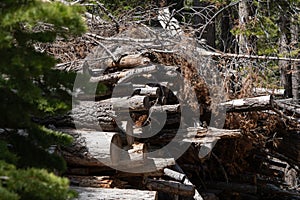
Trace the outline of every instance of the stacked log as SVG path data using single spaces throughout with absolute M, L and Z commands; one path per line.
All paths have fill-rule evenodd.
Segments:
M 90 67 L 92 58 L 84 63 L 82 72 L 90 84 L 103 84 L 109 89 L 105 92 L 99 94 L 81 93 L 74 97 L 72 113 L 68 116 L 52 120 L 38 121 L 43 124 L 54 124 L 58 130 L 73 136 L 74 141 L 71 146 L 62 148 L 61 152 L 68 164 L 68 170 L 66 175 L 70 178 L 72 184 L 82 187 L 112 188 L 152 190 L 151 191 L 129 190 L 125 195 L 124 190 L 112 189 L 105 190 L 74 188 L 79 191 L 83 190 L 79 199 L 100 195 L 110 195 L 107 199 L 118 198 L 122 195 L 127 198 L 157 199 L 160 195 L 165 195 L 170 199 L 186 198 L 201 199 L 215 199 L 225 193 L 231 193 L 231 198 L 235 195 L 243 199 L 258 199 L 261 190 L 265 189 L 274 195 L 279 194 L 297 196 L 296 193 L 283 191 L 280 187 L 289 179 L 290 187 L 296 187 L 298 179 L 295 174 L 299 173 L 299 162 L 298 133 L 277 142 L 277 137 L 274 131 L 269 133 L 268 138 L 251 128 L 247 127 L 247 116 L 258 113 L 263 116 L 267 114 L 284 116 L 293 121 L 298 114 L 298 106 L 294 107 L 282 100 L 278 100 L 272 95 L 235 99 L 220 103 L 216 106 L 235 117 L 235 120 L 242 119 L 236 128 L 227 129 L 206 126 L 207 118 L 211 113 L 208 89 L 203 80 L 196 73 L 195 67 L 186 60 L 172 52 L 146 50 L 142 53 L 136 51 L 124 53 L 97 65 L 106 67 L 99 69 Z M 191 119 L 183 119 L 186 105 L 182 102 L 181 98 L 189 99 L 189 93 L 175 79 L 178 73 L 191 82 L 197 98 L 201 122 L 197 124 Z M 171 152 L 161 151 L 163 147 L 173 141 L 176 145 L 174 151 L 181 151 L 181 145 L 188 144 L 189 148 L 176 161 Z M 276 147 L 276 152 L 262 150 L 271 143 Z M 162 73 L 165 80 L 154 80 L 153 73 Z M 156 157 L 149 156 L 151 152 L 158 152 Z M 202 149 L 206 149 L 205 155 L 198 152 Z M 295 114 L 291 117 L 285 116 L 291 112 Z M 262 122 L 253 116 L 257 124 Z M 194 107 L 186 112 L 193 111 Z

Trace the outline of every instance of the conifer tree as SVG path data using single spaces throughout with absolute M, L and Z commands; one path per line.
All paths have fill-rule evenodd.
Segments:
M 55 131 L 50 130 L 33 122 L 33 117 L 40 117 L 65 111 L 70 108 L 70 98 L 68 92 L 72 87 L 73 76 L 64 72 L 53 70 L 56 60 L 44 52 L 37 51 L 35 45 L 42 43 L 52 43 L 58 36 L 63 37 L 79 35 L 85 31 L 85 26 L 80 13 L 84 10 L 80 7 L 68 6 L 55 2 L 46 2 L 39 0 L 1 0 L 0 6 L 0 114 L 0 195 L 1 199 L 70 199 L 74 194 L 68 190 L 68 183 L 67 179 L 60 178 L 51 173 L 65 170 L 66 166 L 62 158 L 54 154 L 50 154 L 49 149 L 50 145 L 68 145 L 71 141 L 71 137 Z

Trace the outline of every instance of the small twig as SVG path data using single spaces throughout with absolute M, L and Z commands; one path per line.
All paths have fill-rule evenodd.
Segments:
M 120 25 L 119 23 L 116 19 L 109 11 L 106 7 L 105 9 L 105 6 L 97 1 L 96 0 L 97 5 L 101 8 L 110 19 L 115 23 L 117 32 L 119 32 Z
M 237 5 L 240 1 L 241 0 L 234 2 L 234 1 L 232 2 L 228 5 L 224 7 L 215 13 L 208 21 L 204 26 L 200 34 L 200 38 L 202 36 L 208 24 L 210 24 L 212 21 L 214 19 L 223 11 L 229 8 L 229 7 Z
M 118 60 L 116 58 L 110 50 L 104 45 L 102 43 L 91 37 L 90 38 L 104 49 L 112 58 L 114 63 L 116 64 Z

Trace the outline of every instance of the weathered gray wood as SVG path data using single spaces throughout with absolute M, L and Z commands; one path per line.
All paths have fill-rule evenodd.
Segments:
M 133 68 L 135 67 L 148 65 L 150 63 L 150 59 L 141 54 L 128 54 L 130 55 L 125 55 L 118 59 L 117 62 L 115 62 L 111 59 L 108 60 L 106 64 L 109 67 L 116 67 L 120 69 L 125 68 Z
M 262 88 L 254 88 L 253 91 L 255 94 L 262 95 L 266 95 L 266 94 L 270 95 L 279 96 L 283 96 L 284 94 L 284 89 L 278 89 Z
M 244 112 L 251 111 L 266 110 L 271 109 L 271 107 L 273 99 L 271 95 L 267 95 L 269 96 L 263 96 L 250 98 L 238 99 L 233 100 L 223 103 L 222 103 L 219 105 L 225 107 L 227 112 Z
M 69 130 L 65 129 L 60 131 L 70 134 L 74 137 L 74 141 L 72 146 L 63 149 L 62 154 L 66 161 L 69 165 L 90 166 L 103 166 L 107 165 L 111 166 L 118 165 L 121 158 L 121 153 L 120 149 L 122 149 L 122 142 L 119 133 L 115 132 L 103 132 L 93 131 L 73 130 Z
M 300 116 L 300 104 L 299 106 L 298 102 L 293 102 L 292 99 L 285 99 L 281 100 L 275 100 L 273 104 L 274 104 L 274 107 L 279 108 L 285 111 L 285 112 L 289 112 L 295 115 Z
M 101 199 L 106 200 L 117 200 L 115 199 L 122 200 L 136 199 L 147 200 L 157 200 L 158 196 L 156 191 L 146 191 L 130 189 L 121 189 L 113 188 L 115 189 L 103 188 L 98 188 L 78 187 L 71 187 L 71 189 L 73 189 L 78 192 L 79 196 L 74 200 L 97 200 Z
M 160 191 L 173 194 L 184 196 L 193 196 L 195 192 L 195 187 L 192 185 L 188 185 L 173 181 L 157 180 L 156 180 L 148 178 L 145 181 L 145 183 L 146 187 L 150 190 Z
M 133 123 L 131 119 L 128 119 L 130 120 L 122 121 L 122 129 L 125 130 L 127 145 L 130 146 L 134 143 L 133 128 Z
M 202 128 L 204 127 L 197 127 L 199 128 L 177 129 L 163 129 L 151 139 L 151 144 L 159 144 L 173 140 L 174 140 L 174 136 L 177 134 L 183 136 L 178 140 L 185 142 L 201 144 L 210 143 L 223 138 L 237 138 L 241 136 L 242 136 L 241 131 L 240 129 L 234 130 L 220 129 L 212 127 Z M 141 138 L 145 137 L 145 133 L 143 133 L 143 129 L 141 128 L 133 128 L 133 133 L 136 138 Z
M 149 113 L 156 112 L 160 112 L 175 113 L 180 113 L 181 109 L 180 111 L 180 105 L 178 104 L 174 104 L 176 105 L 170 105 L 156 106 L 152 106 L 149 111 Z
M 72 109 L 71 114 L 70 114 L 73 119 L 73 122 L 77 128 L 82 128 L 93 129 L 101 131 L 117 131 L 119 130 L 114 119 L 116 117 L 115 112 L 112 108 L 112 106 L 110 103 L 104 104 L 99 103 L 101 102 L 87 101 L 80 101 L 78 105 L 77 103 Z
M 157 68 L 155 65 L 152 65 L 148 66 L 140 68 L 136 68 L 128 70 L 124 72 L 117 72 L 110 74 L 98 76 L 91 76 L 89 82 L 94 83 L 111 84 L 117 83 L 119 79 L 129 76 L 141 73 L 147 73 L 152 72 L 157 70 Z
M 137 143 L 132 144 L 130 149 L 126 150 L 128 151 L 123 151 L 122 158 L 119 164 L 121 166 L 129 166 L 132 168 L 141 166 L 146 164 L 147 160 L 146 159 L 145 153 L 147 152 L 147 145 L 143 143 L 139 143 L 135 142 Z
M 137 95 L 129 98 L 128 97 L 118 98 L 111 98 L 111 99 L 98 102 L 90 101 L 80 101 L 79 104 L 74 105 L 71 113 L 71 117 L 73 118 L 74 123 L 77 128 L 82 128 L 93 129 L 103 131 L 119 131 L 119 128 L 117 127 L 116 120 L 122 121 L 121 116 L 117 116 L 116 111 L 121 112 L 129 112 L 129 110 L 142 111 L 148 110 L 150 106 L 149 97 L 145 96 L 139 96 Z
M 160 88 L 156 87 L 153 87 L 147 86 L 143 88 L 139 88 L 135 89 L 136 93 L 140 94 L 141 95 L 146 95 L 150 97 L 155 97 L 157 98 L 161 96 L 161 93 Z
M 111 104 L 114 110 L 128 111 L 129 110 L 140 111 L 144 111 L 149 109 L 150 107 L 149 97 L 148 96 L 144 96 L 137 95 L 130 97 L 126 97 L 112 98 L 105 100 L 101 101 L 100 104 Z
M 186 177 L 186 175 L 182 173 L 177 172 L 173 170 L 166 168 L 164 170 L 164 174 L 167 176 L 172 178 L 178 181 L 183 182 Z
M 164 174 L 163 170 L 166 168 L 170 168 L 174 166 L 175 165 L 175 161 L 174 158 L 147 158 L 142 165 L 138 166 L 130 166 L 132 165 L 127 166 L 127 168 L 125 168 L 126 171 L 119 170 L 117 176 L 120 177 L 129 177 L 144 176 L 142 177 L 150 176 L 154 177 L 163 176 Z M 128 168 L 129 166 L 130 170 L 129 172 L 128 169 Z

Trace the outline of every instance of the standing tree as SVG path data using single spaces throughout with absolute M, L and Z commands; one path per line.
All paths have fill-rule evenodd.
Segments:
M 299 38 L 298 40 L 299 34 L 299 23 L 297 19 L 299 16 L 298 12 L 297 12 L 293 14 L 291 18 L 291 44 L 292 56 L 298 55 L 298 50 Z M 292 63 L 292 91 L 293 99 L 299 103 L 300 97 L 300 70 L 299 63 Z
M 62 158 L 50 152 L 51 145 L 65 145 L 71 142 L 71 137 L 48 129 L 33 122 L 33 118 L 65 111 L 70 108 L 70 97 L 67 92 L 72 88 L 72 75 L 54 70 L 55 59 L 43 52 L 37 52 L 36 44 L 52 42 L 59 36 L 63 37 L 82 34 L 86 29 L 80 14 L 84 10 L 79 7 L 67 6 L 60 3 L 37 0 L 1 0 L 0 5 L 0 53 L 1 57 L 0 64 L 0 110 L 1 114 L 0 121 L 0 199 L 69 199 L 74 195 L 68 188 L 68 180 L 54 176 L 53 171 L 59 172 L 65 170 L 66 166 Z
M 238 9 L 239 23 L 239 27 L 241 30 L 245 30 L 246 29 L 246 25 L 249 19 L 249 8 L 247 0 L 241 0 L 239 3 Z M 249 44 L 248 38 L 246 34 L 241 32 L 241 33 L 238 37 L 239 49 L 239 53 L 242 54 L 248 54 L 250 53 Z

